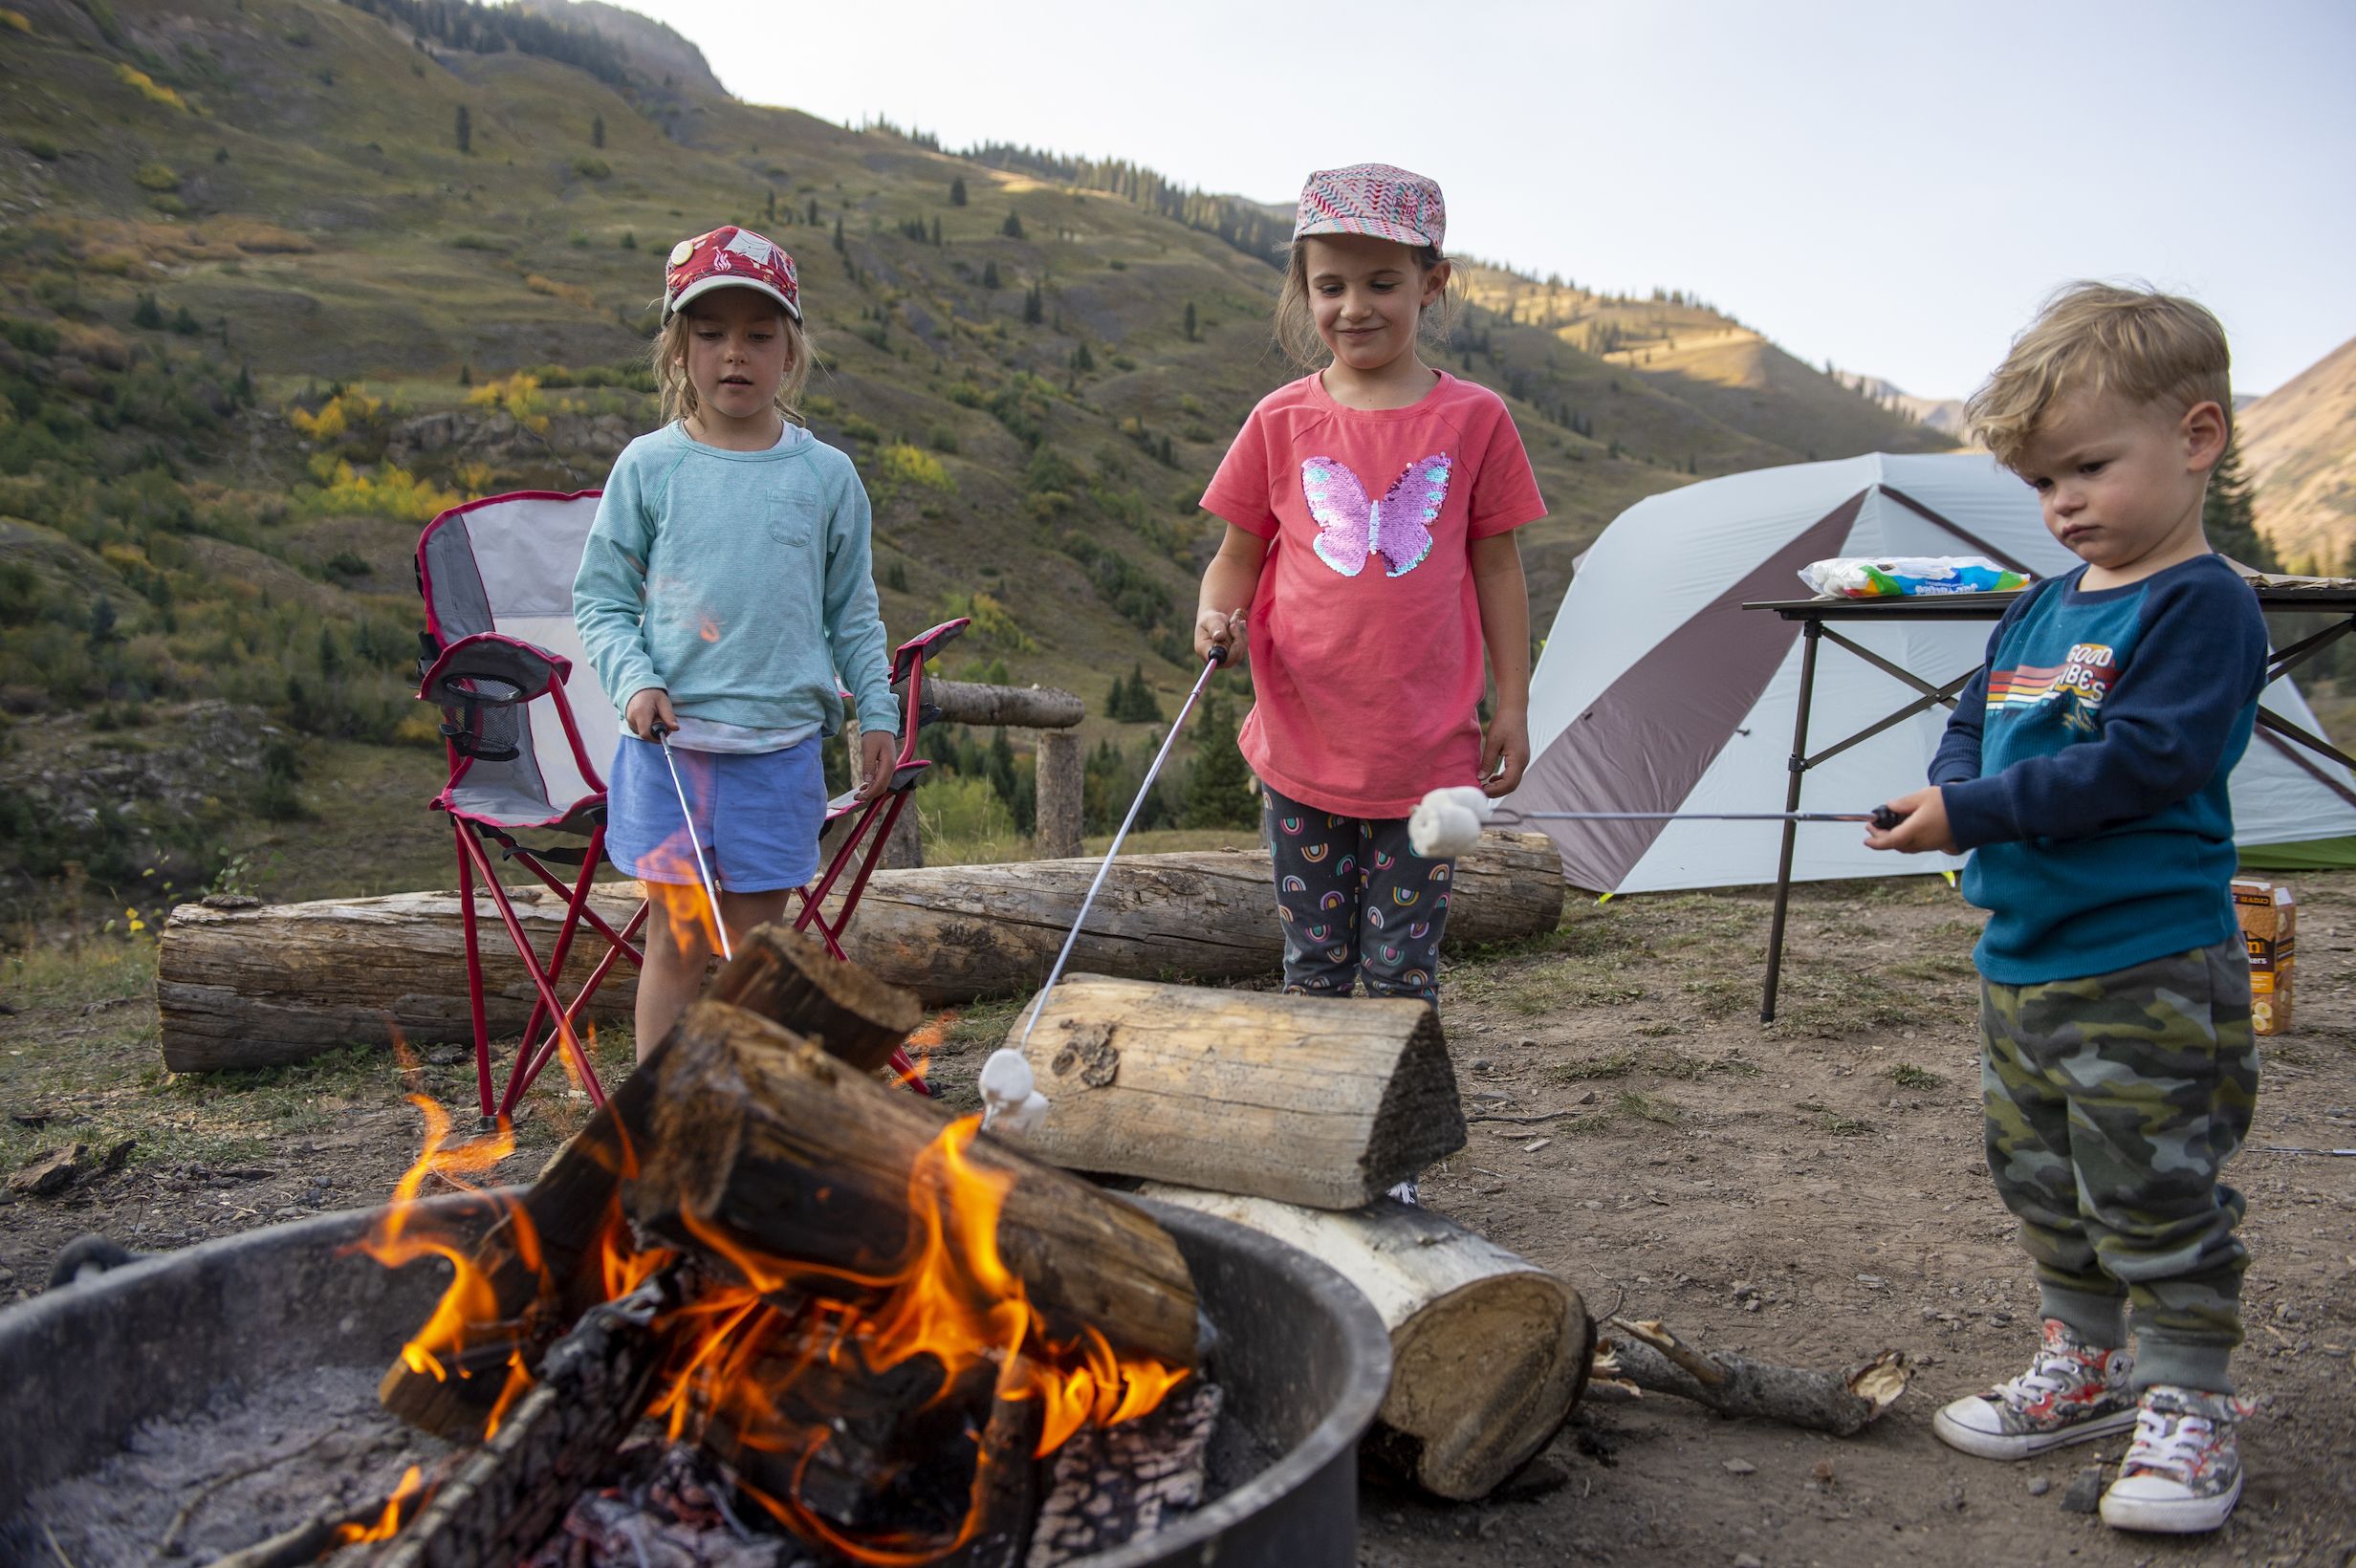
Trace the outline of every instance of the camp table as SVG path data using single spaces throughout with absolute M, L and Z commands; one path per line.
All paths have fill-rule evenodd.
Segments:
M 1744 609 L 1766 611 L 1800 624 L 1804 640 L 1784 810 L 1798 812 L 1806 771 L 1853 747 L 1938 705 L 1952 709 L 1957 696 L 1978 669 L 1976 665 L 1936 685 L 1832 628 L 1828 622 L 1931 621 L 1997 621 L 2018 593 L 2014 592 L 1865 599 L 1828 598 L 1747 602 Z M 1920 693 L 1916 698 L 1815 752 L 1809 750 L 1814 678 L 1820 644 L 1830 642 Z M 2340 579 L 2325 585 L 2255 587 L 2263 612 L 2337 617 L 2328 626 L 2269 655 L 2267 683 L 2287 674 L 2356 628 L 2356 579 Z M 2268 744 L 2354 806 L 2356 793 L 2293 751 L 2298 746 L 2356 772 L 2356 759 L 2319 735 L 2260 706 L 2256 738 Z M 1774 1021 L 1795 853 L 1796 826 L 1787 822 L 1782 830 L 1761 1010 L 1762 1022 Z

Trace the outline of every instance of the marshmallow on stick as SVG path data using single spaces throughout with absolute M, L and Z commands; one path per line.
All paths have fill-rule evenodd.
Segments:
M 1036 1090 L 1034 1071 L 1020 1053 L 1013 1048 L 1002 1048 L 991 1054 L 979 1076 L 979 1088 L 984 1103 L 984 1127 L 1018 1137 L 1029 1133 L 1041 1124 L 1050 1102 Z
M 1410 844 L 1418 855 L 1434 859 L 1457 857 L 1475 848 L 1483 827 L 1497 804 L 1476 786 L 1456 786 L 1432 791 L 1424 797 L 1407 818 Z

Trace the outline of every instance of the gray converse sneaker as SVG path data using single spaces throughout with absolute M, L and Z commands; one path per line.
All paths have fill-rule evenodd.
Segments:
M 2244 1484 L 2235 1427 L 2254 1407 L 2235 1397 L 2165 1384 L 2152 1384 L 2141 1396 L 2133 1443 L 2121 1464 L 2120 1476 L 2104 1494 L 2100 1511 L 2103 1520 L 2116 1529 L 2169 1534 L 2199 1534 L 2220 1529 L 2234 1510 Z
M 2041 1347 L 2028 1371 L 1985 1394 L 1953 1401 L 1932 1416 L 1934 1435 L 1958 1450 L 1987 1459 L 2020 1460 L 2058 1447 L 2122 1432 L 2137 1423 L 2136 1405 L 2127 1383 L 2133 1361 L 2129 1351 L 2088 1346 L 2060 1319 L 2045 1318 Z

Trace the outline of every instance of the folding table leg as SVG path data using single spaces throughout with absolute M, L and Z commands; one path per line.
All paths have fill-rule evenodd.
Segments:
M 1789 768 L 1785 811 L 1794 814 L 1799 810 L 1804 774 L 1808 765 L 1807 741 L 1815 672 L 1822 628 L 1821 621 L 1810 619 L 1805 622 L 1802 664 L 1796 707 L 1795 731 Z M 1760 1016 L 1763 1023 L 1774 1021 L 1786 925 L 1798 824 L 1787 819 L 1782 826 L 1776 894 L 1767 952 L 1767 965 Z

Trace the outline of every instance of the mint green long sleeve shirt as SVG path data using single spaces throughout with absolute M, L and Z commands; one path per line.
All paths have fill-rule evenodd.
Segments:
M 604 691 L 620 711 L 642 688 L 664 687 L 680 714 L 746 727 L 782 729 L 814 724 L 832 734 L 843 724 L 842 689 L 851 692 L 862 731 L 898 733 L 901 720 L 889 689 L 885 634 L 872 579 L 870 502 L 848 456 L 792 425 L 778 446 L 758 453 L 725 450 L 696 443 L 675 423 L 633 441 L 619 457 L 603 493 L 574 587 L 574 613 L 580 637 Z

